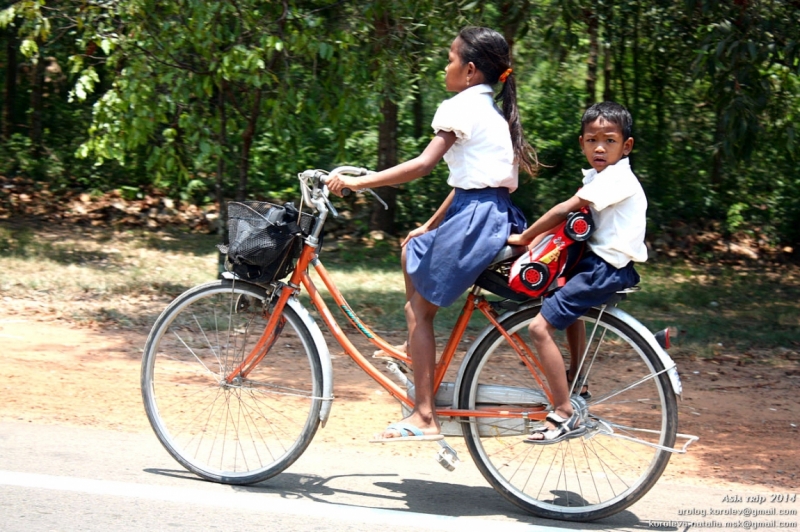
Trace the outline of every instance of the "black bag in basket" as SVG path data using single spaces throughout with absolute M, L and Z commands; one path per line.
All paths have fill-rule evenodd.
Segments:
M 314 218 L 305 214 L 301 215 L 293 203 L 286 203 L 283 207 L 265 202 L 228 202 L 228 215 L 229 245 L 219 247 L 220 251 L 227 254 L 226 268 L 241 278 L 257 283 L 269 283 L 286 277 L 294 270 L 294 264 L 302 249 L 302 235 L 308 235 Z

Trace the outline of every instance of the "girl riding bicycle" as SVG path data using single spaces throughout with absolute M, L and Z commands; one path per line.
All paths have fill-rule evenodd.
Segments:
M 534 175 L 537 165 L 534 152 L 524 138 L 516 102 L 516 89 L 508 44 L 498 32 L 482 27 L 468 27 L 461 30 L 449 49 L 445 80 L 446 90 L 458 94 L 440 105 L 432 121 L 435 137 L 418 157 L 377 173 L 358 178 L 333 175 L 326 185 L 339 196 L 344 188 L 357 189 L 402 184 L 427 175 L 443 157 L 450 168 L 448 183 L 453 189 L 440 207 L 428 221 L 410 233 L 403 243 L 401 261 L 404 273 L 407 302 L 405 309 L 408 326 L 408 350 L 414 370 L 415 406 L 411 414 L 401 422 L 390 425 L 374 440 L 379 442 L 442 439 L 439 421 L 435 412 L 433 382 L 436 354 L 433 321 L 439 307 L 451 305 L 471 286 L 504 245 L 510 234 L 522 232 L 526 226 L 524 215 L 511 201 L 510 194 L 518 187 L 518 169 Z M 495 106 L 492 86 L 499 83 L 502 87 L 496 99 L 502 99 L 502 112 Z

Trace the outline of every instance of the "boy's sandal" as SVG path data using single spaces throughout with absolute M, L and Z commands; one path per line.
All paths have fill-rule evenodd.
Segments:
M 581 391 L 578 395 L 585 400 L 589 400 L 592 396 L 588 389 L 588 381 L 585 381 L 585 377 L 581 374 L 578 378 L 578 382 L 583 384 L 581 386 Z M 572 389 L 572 382 L 570 379 L 570 374 L 568 369 L 566 375 L 567 378 L 568 388 Z
M 558 443 L 563 441 L 581 436 L 586 432 L 586 427 L 578 424 L 580 417 L 577 412 L 573 413 L 569 418 L 564 418 L 554 412 L 550 412 L 545 419 L 555 425 L 554 429 L 543 428 L 534 430 L 531 435 L 540 434 L 544 435 L 542 439 L 533 439 L 529 438 L 525 439 L 525 443 L 534 444 L 541 444 L 545 445 Z

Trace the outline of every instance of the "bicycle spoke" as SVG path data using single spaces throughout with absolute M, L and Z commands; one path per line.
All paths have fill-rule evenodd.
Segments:
M 195 353 L 193 349 L 186 344 L 186 343 L 176 331 L 174 331 L 174 334 L 178 339 L 194 357 L 201 366 L 210 374 L 216 376 L 202 361 Z
M 281 355 L 266 358 L 251 368 L 248 378 L 226 382 L 225 377 L 251 352 L 262 337 L 267 320 L 263 313 L 264 291 L 251 285 L 217 281 L 191 290 L 174 301 L 157 321 L 146 344 L 142 370 L 143 394 L 149 419 L 165 448 L 182 464 L 204 478 L 231 483 L 249 483 L 275 475 L 290 465 L 310 442 L 319 424 L 321 372 L 313 338 L 300 318 L 287 307 L 281 317 Z
M 647 492 L 666 466 L 669 455 L 663 448 L 674 441 L 677 418 L 674 398 L 666 372 L 657 356 L 643 339 L 614 317 L 595 312 L 581 319 L 587 330 L 587 342 L 579 370 L 572 374 L 585 376 L 585 381 L 574 380 L 573 408 L 584 413 L 581 421 L 587 428 L 583 435 L 554 444 L 536 444 L 522 443 L 528 434 L 513 431 L 494 421 L 488 423 L 475 417 L 463 426 L 468 447 L 484 477 L 512 502 L 525 510 L 544 517 L 580 520 L 595 519 L 617 512 Z M 516 352 L 500 333 L 492 333 L 483 340 L 468 363 L 459 397 L 461 408 L 479 408 L 480 386 L 492 385 L 500 397 L 503 387 L 523 391 L 513 397 L 544 393 L 535 378 L 519 365 Z M 534 308 L 516 314 L 502 322 L 508 333 L 524 339 L 528 325 L 539 310 Z M 569 369 L 568 339 L 558 333 L 556 344 L 562 348 Z M 594 398 L 584 400 L 578 395 L 584 381 Z M 514 409 L 523 406 L 512 404 L 486 404 L 484 408 Z M 520 450 L 518 443 L 529 449 Z

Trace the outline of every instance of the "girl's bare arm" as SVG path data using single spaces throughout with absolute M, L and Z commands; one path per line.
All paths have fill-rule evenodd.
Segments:
M 376 173 L 361 177 L 340 176 L 334 175 L 329 178 L 327 185 L 330 191 L 340 196 L 343 188 L 349 188 L 355 190 L 365 188 L 374 188 L 382 186 L 395 185 L 405 183 L 429 174 L 444 155 L 456 141 L 456 135 L 451 132 L 439 131 L 420 155 L 413 159 L 404 162 L 393 167 Z
M 401 246 L 405 246 L 410 239 L 423 234 L 439 226 L 444 219 L 445 214 L 452 202 L 456 190 L 451 190 L 450 193 L 430 219 L 419 227 L 409 232 L 409 233 L 403 241 Z

